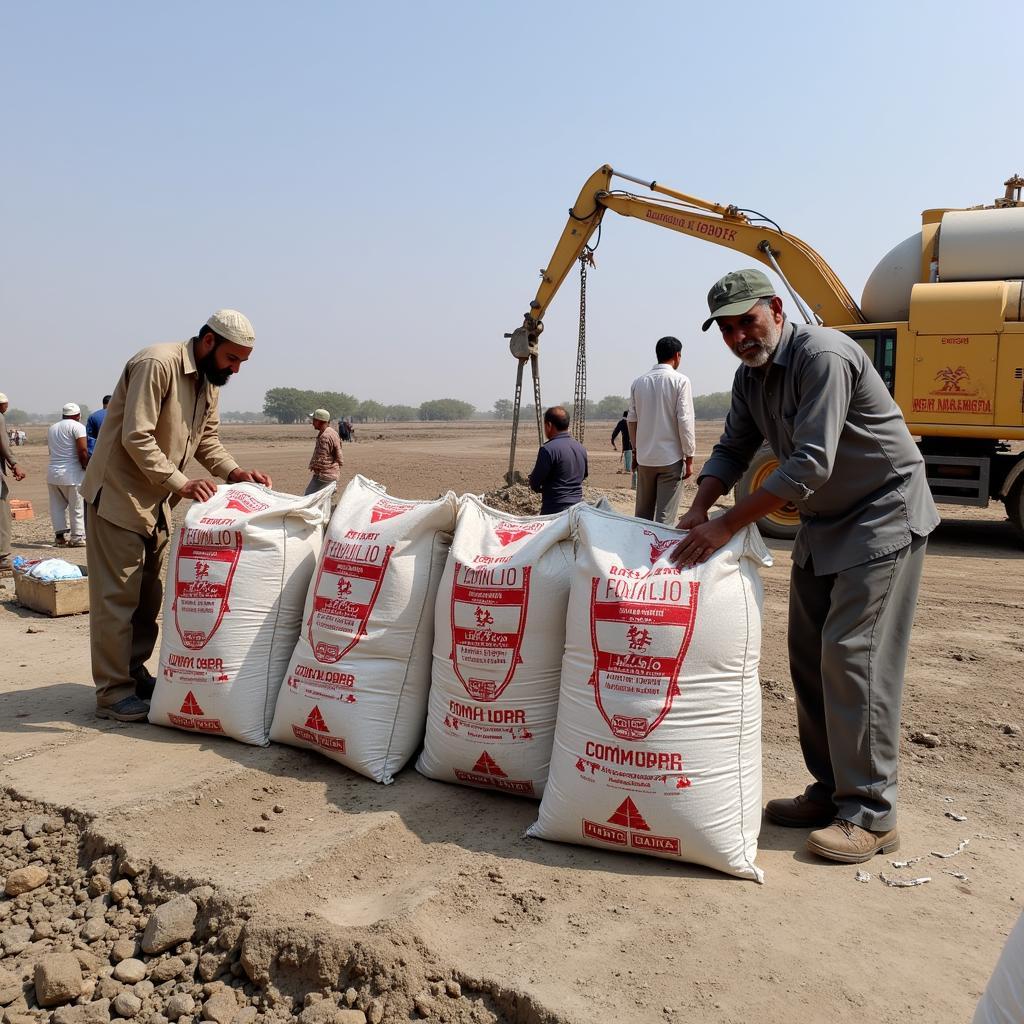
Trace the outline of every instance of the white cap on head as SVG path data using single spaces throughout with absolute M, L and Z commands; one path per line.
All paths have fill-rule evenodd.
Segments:
M 69 417 L 79 415 L 81 411 L 78 404 L 71 402 L 65 404 L 62 409 L 62 416 Z
M 8 399 L 5 393 L 0 393 L 0 404 L 8 403 Z
M 218 335 L 235 344 L 248 348 L 252 347 L 255 339 L 253 326 L 247 317 L 239 311 L 231 309 L 221 309 L 211 315 L 206 325 Z

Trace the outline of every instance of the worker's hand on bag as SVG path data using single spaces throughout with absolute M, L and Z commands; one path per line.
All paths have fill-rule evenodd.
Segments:
M 692 528 L 686 537 L 678 543 L 669 557 L 670 562 L 683 568 L 688 568 L 706 561 L 716 551 L 730 540 L 734 532 L 723 521 L 722 517 L 717 517 Z
M 675 528 L 679 530 L 691 530 L 709 521 L 707 513 L 692 507 L 679 518 Z
M 272 481 L 270 476 L 260 471 L 254 470 L 244 470 L 240 468 L 236 468 L 228 477 L 228 481 L 233 483 L 246 482 L 250 482 L 260 484 L 268 487 L 272 487 Z
M 218 483 L 212 479 L 190 479 L 178 492 L 180 497 L 202 502 L 211 499 L 216 493 Z

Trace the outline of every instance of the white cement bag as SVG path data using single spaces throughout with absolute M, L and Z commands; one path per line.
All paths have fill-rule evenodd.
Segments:
M 705 564 L 683 571 L 671 566 L 667 556 L 683 533 L 649 522 L 577 506 L 569 513 L 576 544 L 576 566 L 570 595 L 558 714 L 548 785 L 529 835 L 692 862 L 761 882 L 763 872 L 754 864 L 761 814 L 760 692 L 758 674 L 762 589 L 756 566 L 771 564 L 756 528 L 743 529 Z
M 377 781 L 388 784 L 416 751 L 423 734 L 430 677 L 434 605 L 456 519 L 457 501 L 453 492 L 433 501 L 408 501 L 390 497 L 382 487 L 359 475 L 345 488 L 332 518 L 305 606 L 304 624 L 281 688 L 270 739 L 315 750 Z
M 1020 1024 L 1024 1019 L 1024 914 L 1022 914 L 1009 935 L 992 975 L 975 1011 L 972 1024 Z
M 172 544 L 164 603 L 159 669 L 148 720 L 152 723 L 230 737 L 253 744 L 266 745 L 277 696 L 300 629 L 305 598 L 321 546 L 323 527 L 329 516 L 333 485 L 307 497 L 276 492 L 255 483 L 220 485 L 213 499 L 192 504 Z
M 437 597 L 432 679 L 424 748 L 416 764 L 417 770 L 431 778 L 540 798 L 546 782 L 554 732 L 564 641 L 564 628 L 573 560 L 567 513 L 541 517 L 515 517 L 489 508 L 469 494 L 461 499 L 456 533 Z

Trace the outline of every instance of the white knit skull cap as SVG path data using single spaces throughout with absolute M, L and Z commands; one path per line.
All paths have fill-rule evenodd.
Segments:
M 217 334 L 227 340 L 238 345 L 248 348 L 252 347 L 255 339 L 252 324 L 246 316 L 237 310 L 229 309 L 221 309 L 212 314 L 207 322 L 207 326 Z
M 76 403 L 71 402 L 65 404 L 62 408 L 62 416 L 68 417 L 80 415 L 81 411 L 80 406 Z
M 0 393 L 0 404 L 8 403 L 8 399 L 5 393 Z

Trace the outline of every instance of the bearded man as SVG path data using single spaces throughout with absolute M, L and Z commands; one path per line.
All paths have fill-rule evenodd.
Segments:
M 727 346 L 739 359 L 724 433 L 700 473 L 696 498 L 677 526 L 690 532 L 673 551 L 672 560 L 686 567 L 703 562 L 738 530 L 792 501 L 801 513 L 801 527 L 794 544 L 789 609 L 789 656 L 803 757 L 813 782 L 797 797 L 769 800 L 765 817 L 785 827 L 812 828 L 806 846 L 815 856 L 855 864 L 899 847 L 896 819 L 897 769 L 903 677 L 927 536 L 940 521 L 926 482 L 923 460 L 891 395 L 864 350 L 838 330 L 789 322 L 767 276 L 755 269 L 727 274 L 708 292 L 710 314 L 702 329 L 717 323 Z M 709 519 L 712 504 L 736 484 L 765 440 L 781 464 L 758 489 L 723 514 Z
M 268 474 L 241 469 L 219 441 L 218 392 L 249 357 L 255 340 L 251 323 L 241 312 L 225 309 L 216 312 L 189 342 L 154 345 L 139 352 L 128 361 L 113 394 L 81 487 L 87 511 L 91 660 L 99 718 L 130 722 L 146 719 L 154 682 L 146 666 L 156 643 L 171 509 L 182 498 L 205 502 L 215 494 L 218 480 L 186 477 L 184 470 L 193 456 L 213 476 L 229 482 L 253 482 L 273 486 Z

